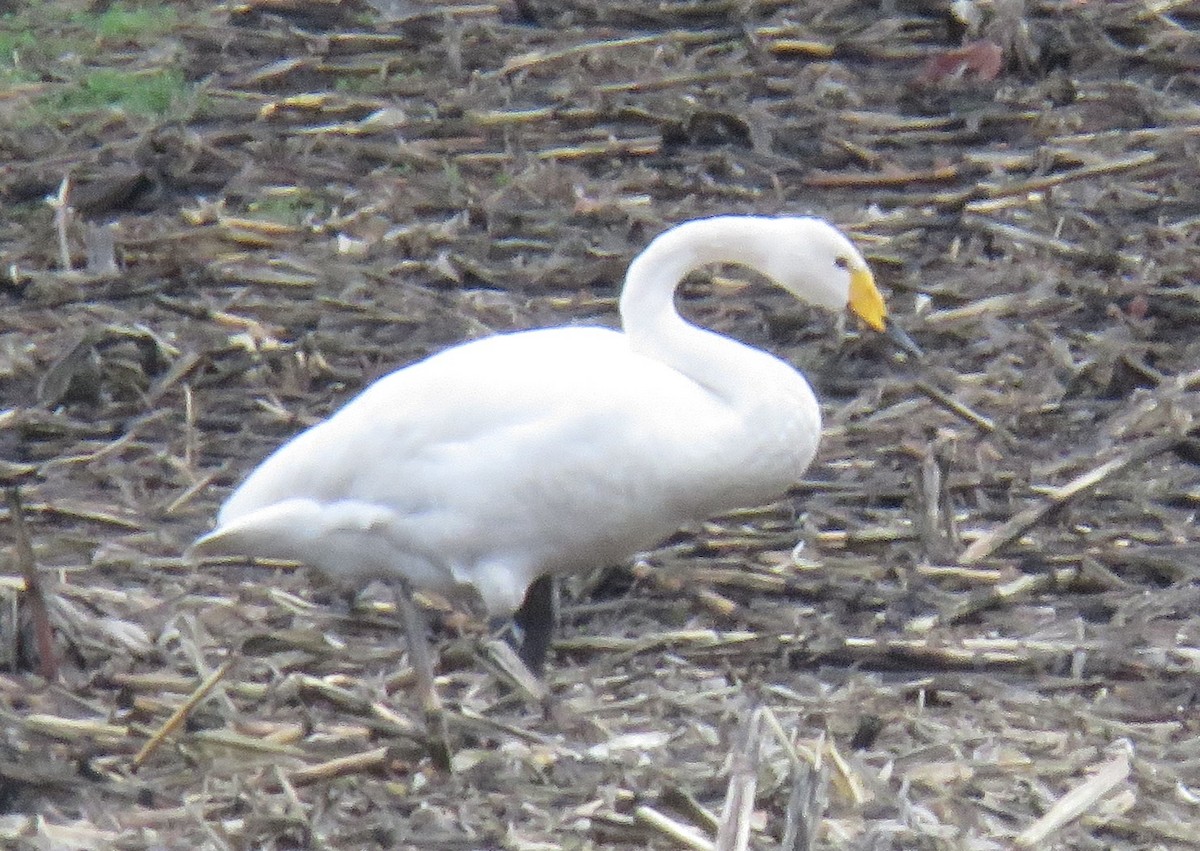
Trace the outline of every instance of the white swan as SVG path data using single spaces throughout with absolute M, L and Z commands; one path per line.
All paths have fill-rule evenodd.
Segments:
M 490 615 L 513 615 L 535 585 L 524 614 L 527 662 L 539 665 L 549 638 L 549 582 L 538 578 L 613 564 L 653 546 L 687 522 L 777 499 L 798 481 L 816 452 L 822 424 L 810 384 L 796 370 L 774 356 L 686 322 L 674 308 L 674 289 L 687 272 L 710 263 L 738 263 L 754 268 L 805 302 L 836 311 L 848 306 L 876 331 L 888 328 L 884 304 L 864 259 L 847 238 L 821 219 L 795 217 L 722 216 L 686 222 L 659 235 L 630 265 L 619 305 L 624 332 L 592 327 L 564 327 L 498 335 L 454 347 L 379 379 L 327 420 L 294 437 L 256 468 L 221 507 L 216 528 L 193 544 L 194 553 L 296 559 L 352 587 L 374 577 L 399 583 L 403 599 L 413 589 L 430 589 L 454 597 L 473 592 Z M 407 603 L 410 645 L 422 632 Z

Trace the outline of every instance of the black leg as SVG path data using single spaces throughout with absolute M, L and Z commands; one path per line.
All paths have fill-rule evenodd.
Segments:
M 554 591 L 552 579 L 549 575 L 543 575 L 534 581 L 529 587 L 522 605 L 514 615 L 513 619 L 522 637 L 521 645 L 518 652 L 521 659 L 532 672 L 540 676 L 544 668 L 545 659 L 550 646 L 555 620 Z

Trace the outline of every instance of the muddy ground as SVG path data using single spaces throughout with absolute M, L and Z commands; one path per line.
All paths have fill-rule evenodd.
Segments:
M 951 4 L 945 2 L 373 3 L 178 3 L 165 30 L 95 36 L 88 52 L 25 51 L 24 75 L 0 97 L 0 450 L 46 592 L 60 666 L 47 683 L 10 500 L 4 515 L 0 699 L 0 838 L 10 848 L 667 849 L 720 848 L 1197 848 L 1200 778 L 1196 689 L 1200 660 L 1200 438 L 1200 284 L 1200 14 L 1190 2 L 1003 1 Z M 564 615 L 541 697 L 510 675 L 467 616 L 446 612 L 439 631 L 439 689 L 450 707 L 451 771 L 433 759 L 393 612 L 370 595 L 350 607 L 341 594 L 290 565 L 187 564 L 180 555 L 241 476 L 282 440 L 334 409 L 373 377 L 451 344 L 497 331 L 573 322 L 615 323 L 615 298 L 627 260 L 668 224 L 703 214 L 813 212 L 844 226 L 870 258 L 896 317 L 928 352 L 920 364 L 729 269 L 689 280 L 680 304 L 696 320 L 796 362 L 821 396 L 828 427 L 817 463 L 788 500 L 686 531 L 641 561 L 564 584 Z M 52 98 L 95 68 L 181 75 L 183 95 L 158 114 L 117 105 L 80 111 Z M 18 1 L 3 24 L 71 33 L 71 20 L 35 25 Z

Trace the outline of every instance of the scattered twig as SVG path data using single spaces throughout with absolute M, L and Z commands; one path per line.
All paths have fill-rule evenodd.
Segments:
M 18 483 L 6 486 L 6 495 L 9 517 L 13 530 L 16 559 L 25 583 L 25 596 L 33 624 L 37 650 L 38 665 L 41 675 L 48 681 L 54 681 L 58 672 L 58 661 L 54 643 L 54 629 L 51 621 L 44 588 L 37 570 L 33 549 L 24 518 L 24 512 Z
M 626 139 L 611 139 L 604 142 L 547 148 L 536 152 L 535 156 L 540 160 L 551 161 L 566 161 L 589 160 L 616 156 L 647 157 L 656 155 L 662 151 L 661 139 L 655 136 Z
M 127 741 L 130 733 L 129 729 L 126 725 L 113 724 L 96 720 L 67 718 L 41 713 L 34 713 L 24 717 L 21 722 L 26 728 L 47 736 L 67 742 L 88 741 Z
M 54 211 L 54 223 L 58 246 L 60 269 L 65 272 L 70 272 L 73 267 L 70 250 L 68 230 L 74 214 L 70 204 L 70 197 L 72 186 L 71 178 L 69 174 L 61 180 L 56 194 L 47 198 L 47 202 Z
M 730 756 L 730 775 L 715 844 L 716 851 L 745 851 L 749 844 L 751 826 L 759 766 L 762 756 L 762 735 L 763 713 L 761 708 L 756 708 L 739 731 L 737 741 Z
M 940 183 L 952 181 L 960 176 L 959 166 L 947 165 L 925 170 L 899 170 L 876 173 L 812 173 L 801 179 L 804 185 L 817 189 L 848 188 L 876 188 L 895 187 L 923 183 Z
M 1082 167 L 1040 177 L 996 185 L 982 184 L 980 188 L 986 197 L 993 198 L 1008 196 L 1024 196 L 1069 182 L 1113 175 L 1138 169 L 1157 162 L 1161 155 L 1154 151 L 1143 151 L 1124 158 L 1109 159 Z
M 692 45 L 724 40 L 732 31 L 702 30 L 680 31 L 666 32 L 587 42 L 552 51 L 537 51 L 510 58 L 498 71 L 494 72 L 495 76 L 506 77 L 520 71 L 526 71 L 542 66 L 585 55 L 606 53 L 641 46 L 670 43 L 682 45 Z
M 207 697 L 234 664 L 235 658 L 229 658 L 214 670 L 151 736 L 131 761 L 131 767 L 135 770 L 141 766 L 165 740 L 168 736 L 182 724 L 193 709 Z
M 791 791 L 785 813 L 785 825 L 781 848 L 785 851 L 811 851 L 815 846 L 823 815 L 828 803 L 827 791 L 828 783 L 828 772 L 821 765 L 811 766 L 805 762 L 793 766 L 791 778 Z
M 199 730 L 189 734 L 189 741 L 222 746 L 220 747 L 240 750 L 254 754 L 267 754 L 303 758 L 306 754 L 305 750 L 294 745 L 276 742 L 268 738 L 245 735 L 226 729 L 216 729 L 214 730 Z
M 1069 588 L 1077 579 L 1082 571 L 1080 567 L 1068 567 L 1036 574 L 1024 575 L 958 601 L 946 610 L 938 614 L 918 617 L 911 620 L 904 626 L 908 633 L 925 633 L 940 625 L 956 623 L 985 610 L 1009 604 L 1018 599 L 1026 598 L 1056 588 L 1062 589 Z
M 329 780 L 341 777 L 378 771 L 386 766 L 389 756 L 388 747 L 379 747 L 370 750 L 332 759 L 316 764 L 296 769 L 288 773 L 287 778 L 294 786 L 304 786 L 316 782 Z
M 492 662 L 497 673 L 502 676 L 531 703 L 540 704 L 548 697 L 548 689 L 544 682 L 532 673 L 520 658 L 510 643 L 501 639 L 490 639 L 483 644 L 488 659 Z
M 993 420 L 977 412 L 958 400 L 926 381 L 920 380 L 914 383 L 915 388 L 940 406 L 986 433 L 993 433 L 998 429 Z
M 998 528 L 977 539 L 965 549 L 958 559 L 960 564 L 969 566 L 989 557 L 1038 523 L 1051 512 L 1078 496 L 1088 492 L 1116 473 L 1168 450 L 1178 442 L 1178 435 L 1150 437 L 1136 446 L 1101 464 L 1051 492 L 1048 499 L 1019 512 Z
M 725 836 L 757 850 L 952 842 L 965 823 L 983 840 L 1065 845 L 1090 831 L 1116 847 L 1192 847 L 1197 801 L 1186 709 L 1173 699 L 1199 672 L 1198 434 L 1081 492 L 1047 520 L 1060 485 L 1172 428 L 1183 434 L 1197 422 L 1194 186 L 1189 182 L 1200 114 L 1171 82 L 1192 58 L 1179 0 L 1150 3 L 1026 2 L 1020 11 L 1046 48 L 1088 42 L 1067 73 L 1017 75 L 952 49 L 932 89 L 898 85 L 944 44 L 923 4 L 712 0 L 481 4 L 368 0 L 242 0 L 224 16 L 180 14 L 165 39 L 129 34 L 82 70 L 112 61 L 142 76 L 169 63 L 200 84 L 170 115 L 150 118 L 121 107 L 55 111 L 49 129 L 13 124 L 0 189 L 18 214 L 5 231 L 0 324 L 0 456 L 42 477 L 22 506 L 64 669 L 48 689 L 23 672 L 0 672 L 0 796 L 14 804 L 0 821 L 0 847 L 114 847 L 135 833 L 166 847 L 254 848 L 267 844 L 658 848 L 714 847 L 728 784 Z M 437 678 L 456 748 L 453 773 L 430 769 L 430 744 L 391 618 L 350 616 L 286 562 L 182 561 L 178 550 L 210 521 L 222 494 L 276 443 L 335 407 L 373 374 L 466 338 L 509 328 L 614 321 L 623 259 L 669 220 L 728 212 L 809 212 L 839 220 L 870 256 L 897 312 L 927 294 L 928 387 L 855 351 L 837 359 L 807 310 L 771 318 L 771 341 L 798 354 L 830 415 L 814 477 L 770 510 L 730 515 L 680 533 L 631 592 L 621 571 L 582 581 L 545 682 L 532 681 L 508 659 L 477 661 L 470 639 L 448 641 Z M 685 290 L 682 307 L 708 328 L 755 334 L 760 301 L 748 291 L 710 299 L 702 284 Z M 129 760 L 211 673 L 230 639 L 240 660 L 131 777 Z M 5 111 L 75 88 L 79 67 L 34 50 L 41 81 L 0 91 Z M 99 370 L 55 370 L 56 355 L 80 330 L 109 325 L 156 329 L 156 353 L 129 334 L 83 349 Z M 746 680 L 763 702 L 755 811 L 752 764 L 720 778 L 730 752 L 741 755 Z M 19 605 L 27 657 L 37 650 L 18 549 L 6 544 L 3 633 Z M 1124 781 L 1089 781 L 1115 735 L 1139 743 Z M 88 203 L 128 163 L 142 178 L 134 196 Z M 985 25 L 1021 2 L 975 2 Z M 1026 530 L 1003 542 L 1001 525 L 1030 507 Z M 55 205 L 20 216 L 22 200 L 56 193 Z M 954 561 L 975 540 L 991 554 L 970 565 Z M 39 398 L 44 372 L 68 380 Z
M 781 57 L 799 57 L 819 59 L 826 59 L 833 55 L 835 50 L 834 46 L 824 42 L 792 38 L 779 38 L 769 42 L 768 49 L 772 54 Z
M 1126 740 L 1116 745 L 1117 754 L 1114 758 L 1098 767 L 1090 777 L 1057 800 L 1044 815 L 1014 838 L 1014 844 L 1022 848 L 1041 847 L 1051 835 L 1080 816 L 1130 776 L 1131 768 L 1132 744 Z
M 716 851 L 717 847 L 695 828 L 674 819 L 646 804 L 640 804 L 634 810 L 635 821 L 695 851 Z
M 1046 235 L 1008 223 L 995 221 L 982 216 L 969 214 L 964 217 L 964 223 L 967 227 L 976 228 L 1012 241 L 1018 244 L 1031 246 L 1047 250 L 1059 256 L 1078 261 L 1095 261 L 1098 255 L 1094 249 L 1072 244 L 1062 239 Z M 1143 257 L 1126 252 L 1116 252 L 1112 255 L 1117 258 L 1127 267 L 1133 267 L 1143 263 Z

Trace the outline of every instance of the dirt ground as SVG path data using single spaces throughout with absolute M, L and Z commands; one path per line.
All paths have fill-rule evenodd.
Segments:
M 10 486 L 3 534 L 0 624 L 0 846 L 19 849 L 676 849 L 1159 849 L 1196 848 L 1200 810 L 1200 528 L 1200 338 L 1200 10 L 1172 0 L 993 0 L 865 2 L 460 2 L 178 2 L 165 30 L 94 36 L 89 53 L 25 50 L 25 76 L 0 94 L 0 474 Z M 668 224 L 703 214 L 813 212 L 844 226 L 870 259 L 897 319 L 928 352 L 920 364 L 729 269 L 688 280 L 680 304 L 696 321 L 787 357 L 805 370 L 822 400 L 827 429 L 817 463 L 788 500 L 689 529 L 638 562 L 564 584 L 564 612 L 544 688 L 513 676 L 470 618 L 447 612 L 439 632 L 439 689 L 449 707 L 450 771 L 433 759 L 393 611 L 369 594 L 354 605 L 294 565 L 188 564 L 180 556 L 243 474 L 288 436 L 330 412 L 375 376 L 451 344 L 491 332 L 572 322 L 615 323 L 615 297 L 628 259 Z M 46 107 L 93 68 L 180 75 L 184 95 L 162 112 Z M 12 499 L 16 482 L 61 666 L 47 683 Z M 30 25 L 29 4 L 7 2 L 0 32 Z

